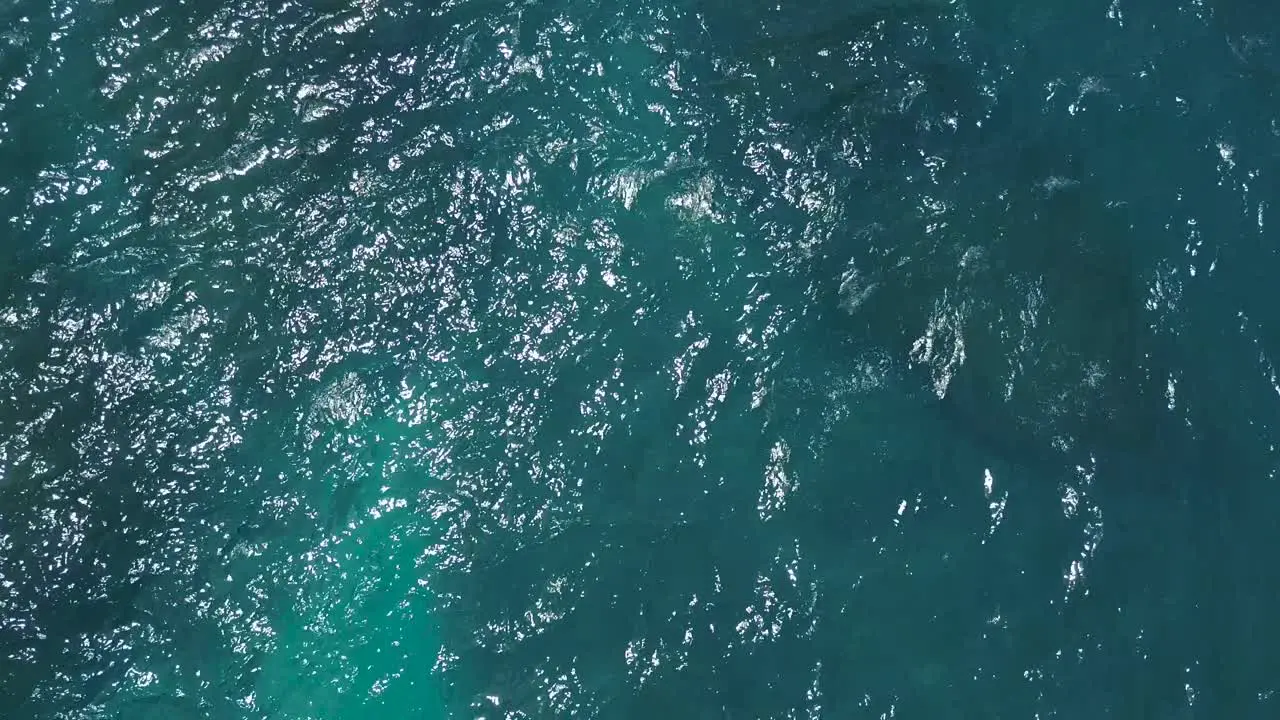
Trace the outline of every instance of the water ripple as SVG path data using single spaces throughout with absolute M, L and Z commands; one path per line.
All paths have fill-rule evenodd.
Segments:
M 8 231 L 0 255 L 0 697 L 24 718 L 340 719 L 381 711 L 412 717 L 811 717 L 815 716 L 1257 714 L 1274 701 L 1270 573 L 1251 549 L 1270 544 L 1277 350 L 1268 316 L 1275 256 L 1269 249 L 1275 29 L 1255 3 L 1112 3 L 1108 8 L 866 0 L 836 7 L 743 3 L 255 2 L 179 5 L 17 1 L 0 11 L 0 214 Z

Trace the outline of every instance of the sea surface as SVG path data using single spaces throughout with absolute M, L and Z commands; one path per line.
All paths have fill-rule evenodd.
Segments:
M 541 0 L 3 0 L 0 4 L 0 717 L 5 720 L 882 719 L 1240 719 L 1280 717 L 1280 489 L 1276 477 L 1280 398 L 1280 254 L 1275 223 L 1280 157 L 1280 12 L 1262 0 Z

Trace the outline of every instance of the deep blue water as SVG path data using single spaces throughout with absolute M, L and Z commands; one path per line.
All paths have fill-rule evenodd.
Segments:
M 1280 426 L 1275 209 L 1280 133 L 1280 14 L 1260 0 L 1052 0 L 1030 3 L 961 0 L 524 2 L 6 0 L 0 11 L 0 718 L 19 720 L 350 720 L 366 718 L 1274 718 L 1280 703 L 1275 431 Z

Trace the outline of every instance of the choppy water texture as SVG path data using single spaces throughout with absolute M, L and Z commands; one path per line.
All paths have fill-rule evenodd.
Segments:
M 0 715 L 17 720 L 352 720 L 360 718 L 1274 718 L 1280 700 L 1274 461 L 1278 413 L 1274 162 L 1280 154 L 1280 15 L 1259 0 L 1054 0 L 1034 3 L 963 0 L 525 2 L 8 0 L 0 16 Z

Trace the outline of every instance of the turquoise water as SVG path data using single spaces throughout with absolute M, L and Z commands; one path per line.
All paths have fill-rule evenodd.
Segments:
M 0 12 L 0 707 L 14 720 L 344 720 L 364 718 L 1272 718 L 1276 712 L 1280 647 L 1274 435 L 1280 421 L 1275 302 L 1274 159 L 1280 149 L 1280 22 L 1264 2 L 861 0 L 842 3 L 384 1 L 169 3 L 8 0 Z

